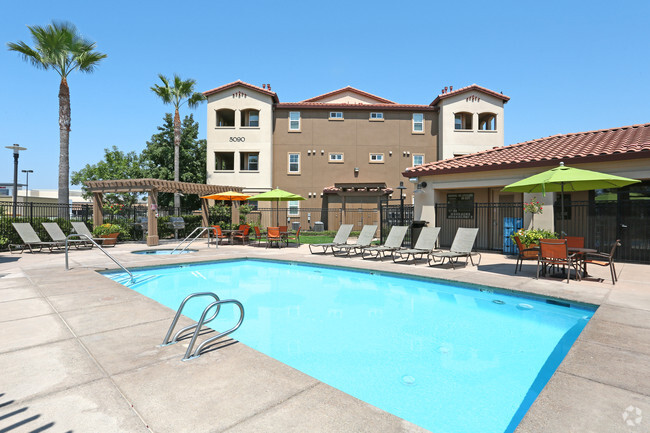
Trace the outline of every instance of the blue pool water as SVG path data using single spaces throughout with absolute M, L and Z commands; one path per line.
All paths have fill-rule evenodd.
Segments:
M 238 299 L 245 306 L 245 321 L 232 336 L 243 343 L 347 393 L 434 432 L 500 433 L 513 431 L 593 314 L 594 308 L 539 298 L 521 297 L 483 287 L 454 285 L 434 280 L 402 277 L 390 274 L 264 260 L 236 260 L 176 266 L 135 270 L 135 283 L 129 284 L 124 273 L 110 272 L 106 275 L 175 310 L 188 294 L 201 291 L 214 291 L 223 299 Z M 218 318 L 210 324 L 218 330 L 228 329 L 237 321 L 236 309 L 224 306 Z M 191 300 L 184 313 L 197 321 L 208 300 Z

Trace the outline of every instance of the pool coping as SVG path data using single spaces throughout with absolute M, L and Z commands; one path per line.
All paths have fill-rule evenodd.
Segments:
M 650 395 L 647 368 L 650 364 L 650 297 L 644 276 L 648 266 L 623 264 L 620 282 L 616 286 L 606 283 L 560 283 L 552 281 L 529 281 L 530 276 L 492 275 L 469 268 L 456 270 L 427 269 L 426 265 L 414 266 L 364 260 L 311 256 L 301 248 L 275 252 L 248 247 L 226 247 L 203 249 L 197 255 L 173 257 L 173 261 L 193 263 L 215 260 L 215 255 L 224 258 L 269 258 L 321 265 L 326 264 L 354 269 L 382 271 L 411 278 L 414 274 L 445 281 L 489 285 L 519 295 L 525 293 L 600 306 L 576 343 L 533 405 L 516 432 L 558 431 L 628 431 L 623 415 L 629 406 L 650 414 Z M 253 411 L 225 429 L 203 429 L 197 424 L 195 431 L 243 431 L 262 424 L 267 426 L 266 431 L 279 431 L 297 425 L 306 426 L 298 421 L 300 413 L 309 415 L 313 420 L 307 429 L 313 431 L 423 431 L 415 426 L 319 383 L 313 382 L 260 356 L 263 365 L 301 383 L 299 391 L 260 411 Z M 60 311 L 56 303 L 67 296 L 57 293 L 62 280 L 78 281 L 98 287 L 97 292 L 120 292 L 110 285 L 123 286 L 95 273 L 99 269 L 107 269 L 105 258 L 74 252 L 72 271 L 62 271 L 62 258 L 49 260 L 49 255 L 22 256 L 20 265 L 8 270 L 13 279 L 0 278 L 0 295 L 5 289 L 34 290 L 41 294 L 29 299 L 35 303 L 39 298 L 47 302 L 53 310 L 52 314 L 42 314 L 34 319 L 57 316 L 74 329 L 76 317 L 83 315 L 83 310 L 109 312 L 111 305 L 94 306 L 92 302 L 73 311 Z M 86 335 L 79 335 L 41 344 L 0 351 L 0 359 L 16 357 L 31 350 L 46 350 L 71 339 L 81 344 L 104 374 L 89 383 L 99 387 L 97 380 L 122 396 L 113 405 L 120 406 L 125 401 L 135 405 L 122 411 L 123 420 L 129 418 L 155 426 L 151 430 L 164 431 L 149 414 L 147 398 L 121 380 L 127 374 L 136 382 L 143 370 L 161 368 L 173 371 L 184 371 L 168 359 L 157 359 L 149 365 L 114 374 L 105 369 L 115 360 L 98 356 L 94 347 L 83 345 L 94 338 L 117 332 L 127 334 L 143 324 Z M 210 368 L 212 364 L 234 362 L 235 351 L 245 351 L 247 356 L 257 357 L 244 350 L 229 348 L 202 356 L 192 369 Z M 46 408 L 56 406 L 55 400 L 63 391 L 56 389 L 51 392 L 23 399 L 24 403 Z M 170 256 L 143 256 L 136 261 L 131 254 L 130 262 L 142 264 L 170 264 Z M 496 256 L 489 258 L 486 270 L 493 266 L 514 266 L 514 260 Z M 151 322 L 161 326 L 156 335 L 162 339 L 172 310 L 160 312 L 166 319 Z M 121 246 L 117 256 L 125 257 L 134 246 Z M 71 395 L 88 384 L 65 388 Z M 0 256 L 0 274 L 8 266 L 1 261 L 6 256 L 3 252 Z M 0 306 L 7 308 L 19 301 L 3 302 L 0 298 Z M 83 425 L 79 416 L 68 419 Z M 116 304 L 123 307 L 137 299 Z M 597 359 L 598 366 L 591 365 L 589 359 Z M 156 301 L 143 302 L 155 308 Z M 333 413 L 340 418 L 338 422 L 330 417 Z M 322 413 L 320 407 L 328 407 L 328 413 Z M 51 281 L 45 281 L 44 271 Z M 144 404 L 142 412 L 137 409 Z

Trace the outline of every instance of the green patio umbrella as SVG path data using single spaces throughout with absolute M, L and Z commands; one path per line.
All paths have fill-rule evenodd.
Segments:
M 641 181 L 593 171 L 574 168 L 565 166 L 561 161 L 559 166 L 541 173 L 534 175 L 511 184 L 503 188 L 502 191 L 507 192 L 540 193 L 544 195 L 548 192 L 561 192 L 561 235 L 564 231 L 564 191 L 585 191 L 598 189 L 617 188 L 636 183 Z
M 265 192 L 260 194 L 249 197 L 247 200 L 254 201 L 273 201 L 277 202 L 276 209 L 276 224 L 280 225 L 279 224 L 279 201 L 290 201 L 305 200 L 305 198 L 299 195 L 295 194 L 277 188 L 270 191 Z

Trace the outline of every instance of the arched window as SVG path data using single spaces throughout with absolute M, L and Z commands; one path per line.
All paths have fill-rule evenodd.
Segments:
M 479 113 L 479 130 L 488 131 L 492 131 L 496 130 L 496 114 L 492 113 Z
M 216 124 L 217 127 L 235 127 L 235 111 L 230 109 L 222 109 L 218 110 L 217 109 Z
M 246 109 L 241 111 L 241 119 L 242 125 L 240 126 L 247 127 L 259 127 L 259 110 L 251 109 Z
M 466 112 L 455 113 L 455 130 L 473 130 L 472 121 L 473 116 L 472 113 Z

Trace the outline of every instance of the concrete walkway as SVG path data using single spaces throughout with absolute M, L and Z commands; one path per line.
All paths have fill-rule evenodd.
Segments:
M 175 312 L 94 272 L 115 266 L 97 250 L 71 251 L 70 270 L 65 272 L 63 253 L 0 254 L 0 431 L 101 432 L 417 432 L 425 430 L 356 399 L 244 345 L 232 344 L 188 362 L 180 362 L 188 341 L 162 349 L 158 347 Z M 387 271 L 461 281 L 601 305 L 516 432 L 650 432 L 650 266 L 619 263 L 620 282 L 612 286 L 607 269 L 595 268 L 589 271 L 605 281 L 564 282 L 533 279 L 535 265 L 525 264 L 523 273 L 514 275 L 514 261 L 497 254 L 484 254 L 479 268 L 471 267 L 454 270 L 375 261 L 308 254 L 307 245 L 279 250 L 247 246 L 205 247 L 204 242 L 197 253 L 183 256 L 136 256 L 129 252 L 146 247 L 141 244 L 121 244 L 109 251 L 128 267 L 243 257 L 273 258 Z

